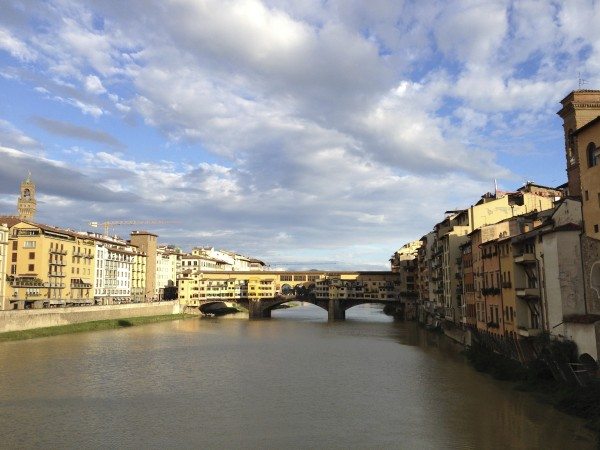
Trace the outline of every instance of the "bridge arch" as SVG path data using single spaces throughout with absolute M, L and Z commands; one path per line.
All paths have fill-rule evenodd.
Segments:
M 270 316 L 271 311 L 275 309 L 280 305 L 294 301 L 299 301 L 306 302 L 325 310 L 328 313 L 328 306 L 327 302 L 319 301 L 311 297 L 295 297 L 282 297 L 275 299 L 269 300 L 267 301 L 263 300 L 264 304 L 263 311 L 267 312 L 267 316 Z

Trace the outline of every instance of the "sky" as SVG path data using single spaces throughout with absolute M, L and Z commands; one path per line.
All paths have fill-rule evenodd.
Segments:
M 600 5 L 594 1 L 413 1 L 391 0 L 119 0 L 57 1 L 2 0 L 0 16 L 0 214 L 15 214 L 19 185 L 30 170 L 37 187 L 38 222 L 77 229 L 89 229 L 88 221 L 121 220 L 164 220 L 172 223 L 134 226 L 159 233 L 159 241 L 187 249 L 203 244 L 228 249 L 292 268 L 387 269 L 390 255 L 405 243 L 425 235 L 451 209 L 466 208 L 495 187 L 513 191 L 528 181 L 555 187 L 567 181 L 559 103 L 571 90 L 600 88 Z M 126 236 L 130 229 L 121 227 L 113 231 Z

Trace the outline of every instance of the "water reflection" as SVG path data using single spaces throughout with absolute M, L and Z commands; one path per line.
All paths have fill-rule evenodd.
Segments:
M 413 324 L 395 322 L 375 308 L 358 307 L 348 310 L 346 322 L 328 323 L 326 311 L 310 306 L 273 311 L 273 319 L 250 321 L 244 316 L 203 320 L 195 319 L 125 329 L 0 344 L 0 375 L 5 384 L 0 393 L 0 415 L 5 435 L 3 447 L 48 447 L 318 448 L 593 448 L 593 436 L 579 421 L 561 414 L 525 395 L 472 370 L 449 340 L 427 333 Z

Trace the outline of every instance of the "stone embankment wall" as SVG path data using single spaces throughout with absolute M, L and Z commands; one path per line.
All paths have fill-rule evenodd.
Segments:
M 96 306 L 79 307 L 0 311 L 0 332 L 19 331 L 37 328 L 65 325 L 99 320 L 116 319 L 121 319 L 133 317 L 179 314 L 183 310 L 178 301 L 167 301 L 165 302 Z

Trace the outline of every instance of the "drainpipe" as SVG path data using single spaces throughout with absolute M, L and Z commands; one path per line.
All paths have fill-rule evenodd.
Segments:
M 501 307 L 502 311 L 504 337 L 506 334 L 506 317 L 504 308 L 503 293 L 503 281 L 501 281 L 499 286 L 500 292 Z M 499 270 L 501 280 L 503 279 L 502 272 L 502 267 L 499 248 L 498 244 L 496 244 Z M 513 323 L 513 327 L 514 329 L 514 325 Z
M 544 330 L 550 332 L 550 326 L 548 314 L 548 307 L 546 286 L 544 274 L 540 269 L 540 261 L 536 255 L 536 264 L 540 282 L 540 292 L 543 293 L 542 300 L 542 318 L 545 324 Z M 541 256 L 542 260 L 544 259 L 543 253 Z
M 587 301 L 586 288 L 585 279 L 586 273 L 585 275 L 584 258 L 583 249 L 583 245 L 582 241 L 584 236 L 584 229 L 582 223 L 582 229 L 579 235 L 580 258 L 581 263 L 582 277 L 583 289 L 584 311 L 585 316 L 588 314 Z

